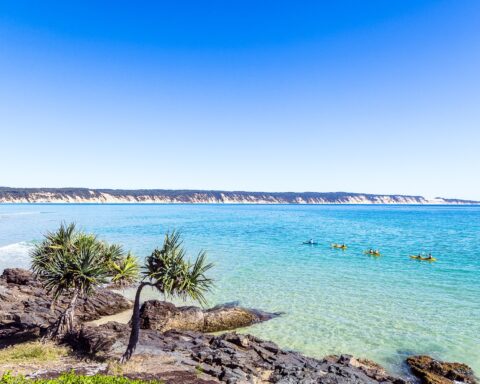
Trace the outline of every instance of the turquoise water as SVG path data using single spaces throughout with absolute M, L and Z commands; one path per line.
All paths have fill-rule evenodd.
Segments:
M 0 268 L 11 266 L 28 266 L 28 251 L 34 241 L 39 240 L 45 231 L 55 229 L 61 221 L 75 221 L 86 230 L 95 232 L 105 239 L 123 244 L 140 256 L 144 256 L 162 241 L 162 234 L 168 229 L 179 228 L 183 231 L 187 248 L 193 253 L 205 248 L 216 265 L 212 273 L 216 279 L 216 287 L 209 296 L 210 305 L 238 300 L 243 305 L 270 311 L 282 311 L 284 315 L 269 322 L 250 327 L 246 331 L 274 341 L 284 347 L 319 357 L 334 353 L 348 353 L 373 359 L 395 372 L 400 371 L 406 355 L 424 353 L 443 359 L 466 362 L 480 374 L 480 207 L 414 206 L 314 206 L 218 205 L 0 205 Z M 421 251 L 432 252 L 439 260 L 435 263 L 421 262 L 409 259 L 409 255 Z M 383 257 L 375 258 L 362 254 L 363 250 L 370 247 L 381 249 Z M 346 242 L 350 247 L 345 251 L 330 249 L 330 242 Z M 307 246 L 300 243 L 312 237 L 321 243 L 317 246 Z

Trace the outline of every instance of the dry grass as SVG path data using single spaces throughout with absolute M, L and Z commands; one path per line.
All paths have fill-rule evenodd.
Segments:
M 179 364 L 177 359 L 171 356 L 159 355 L 138 354 L 133 356 L 130 360 L 123 364 L 119 364 L 117 360 L 113 360 L 108 363 L 107 373 L 113 375 L 125 375 L 141 373 L 154 376 L 173 371 L 181 371 L 192 370 L 191 367 Z
M 53 361 L 68 355 L 68 348 L 60 346 L 52 342 L 43 342 L 37 341 L 35 342 L 30 342 L 19 344 L 0 350 L 0 362 L 5 363 L 32 363 Z

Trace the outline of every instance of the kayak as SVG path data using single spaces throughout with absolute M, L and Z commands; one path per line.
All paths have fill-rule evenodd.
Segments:
M 379 252 L 374 252 L 364 251 L 365 254 L 372 256 L 377 256 L 375 257 L 381 256 L 381 253 Z
M 317 245 L 320 243 L 316 242 L 303 242 L 304 245 Z
M 437 259 L 432 257 L 432 258 L 425 257 L 412 255 L 412 256 L 409 257 L 412 259 L 414 259 L 422 261 L 428 261 L 432 262 L 437 261 Z
M 347 249 L 347 246 L 345 245 L 336 244 L 332 244 L 333 249 L 334 248 L 341 249 Z

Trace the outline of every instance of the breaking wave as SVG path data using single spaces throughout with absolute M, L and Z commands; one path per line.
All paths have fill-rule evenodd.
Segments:
M 0 272 L 5 268 L 17 267 L 28 268 L 30 263 L 30 252 L 33 248 L 33 244 L 28 242 L 20 242 L 2 246 L 0 246 Z

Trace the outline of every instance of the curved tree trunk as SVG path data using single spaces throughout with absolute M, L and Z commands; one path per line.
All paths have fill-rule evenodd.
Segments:
M 129 340 L 129 343 L 125 352 L 120 360 L 121 364 L 127 362 L 131 357 L 134 352 L 139 339 L 140 321 L 140 297 L 142 289 L 149 284 L 151 286 L 152 284 L 146 282 L 142 282 L 137 289 L 135 297 L 133 312 L 131 320 L 131 332 Z
M 47 338 L 54 339 L 61 337 L 71 332 L 74 328 L 74 324 L 75 318 L 74 319 L 76 305 L 78 298 L 79 294 L 79 290 L 75 290 L 69 304 L 60 317 L 48 330 L 47 334 Z

